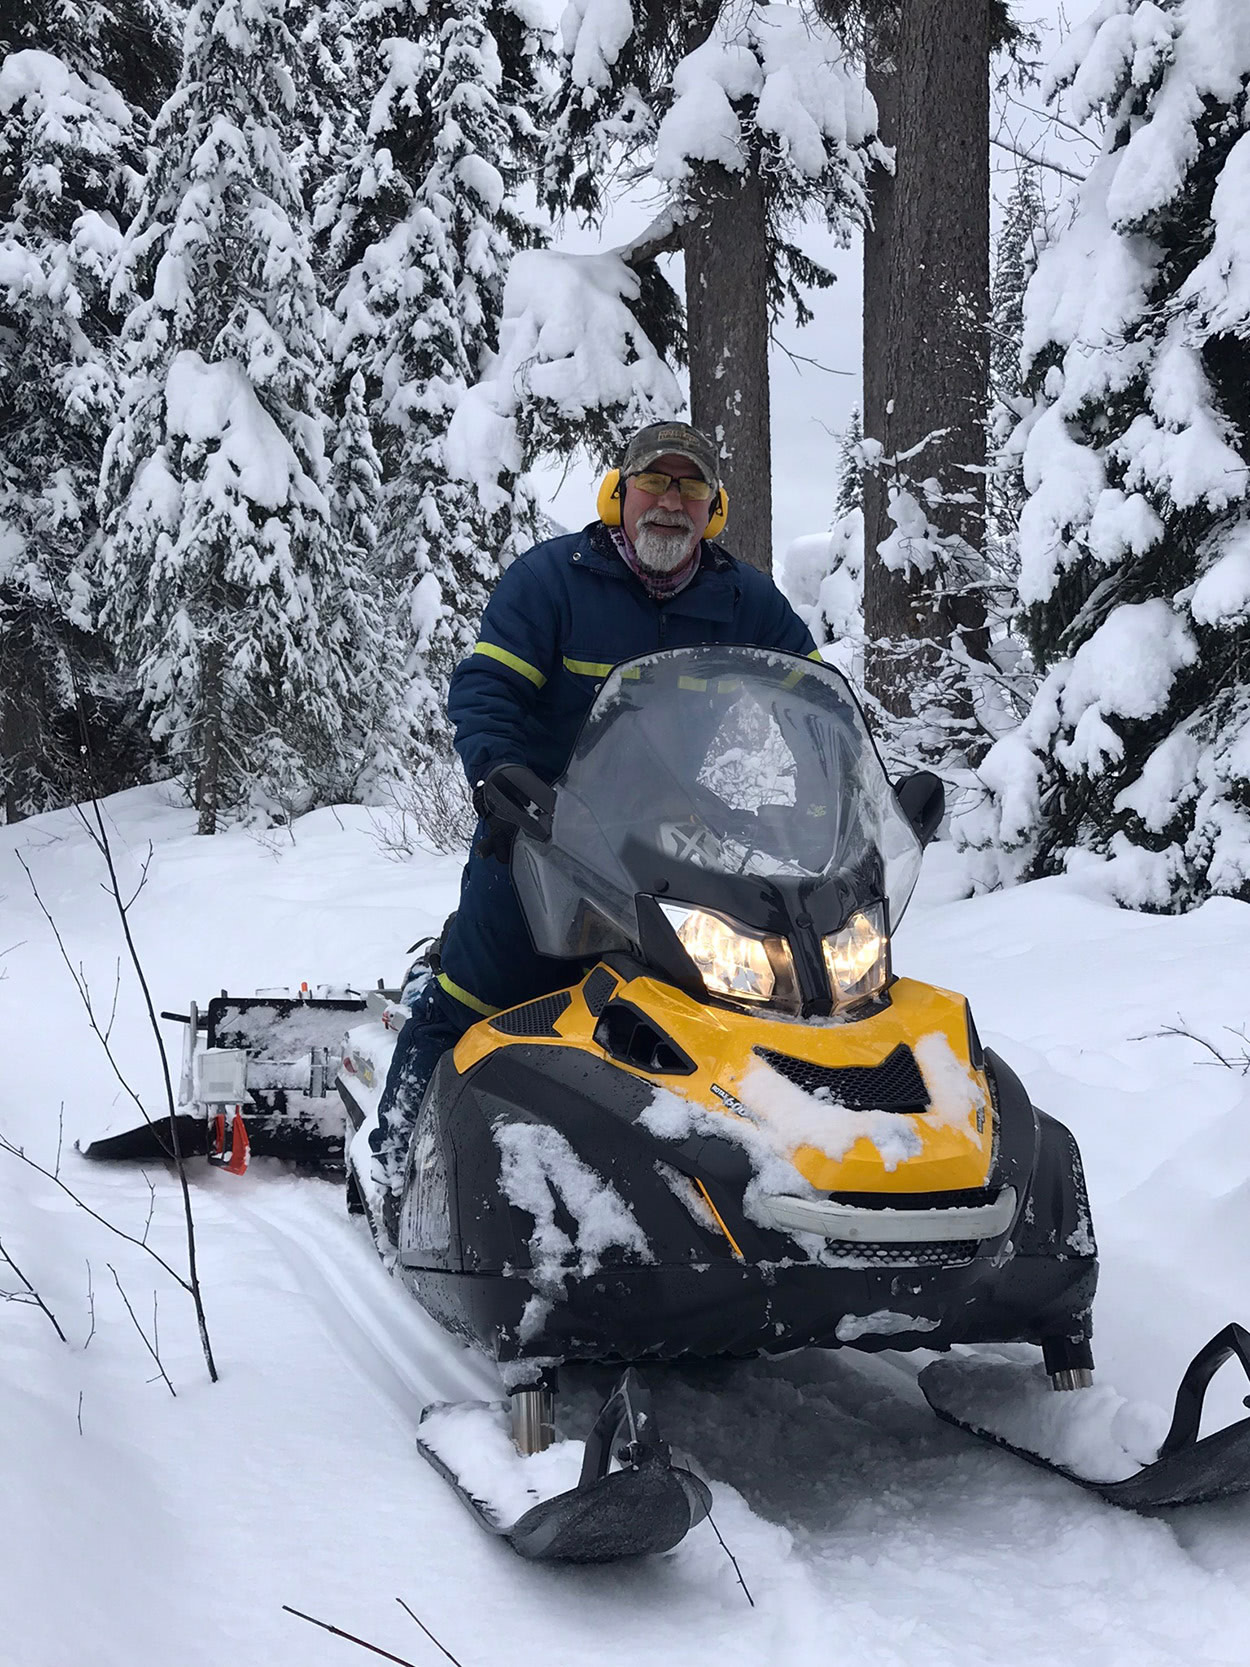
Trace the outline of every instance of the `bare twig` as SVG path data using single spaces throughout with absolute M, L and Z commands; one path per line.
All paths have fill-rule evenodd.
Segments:
M 142 1171 L 143 1178 L 149 1188 L 149 1207 L 145 1222 L 141 1241 L 144 1247 L 147 1247 L 150 1230 L 154 1215 L 156 1200 L 156 1191 L 154 1183 L 146 1171 Z
M 82 1420 L 83 1392 L 81 1389 L 78 1397 L 77 1418 L 77 1423 L 80 1437 L 84 1434 Z
M 39 1308 L 46 1316 L 62 1342 L 68 1342 L 66 1337 L 54 1315 L 30 1281 L 0 1242 L 0 1255 L 25 1287 L 25 1293 L 17 1298 Z
M 130 925 L 129 910 L 147 880 L 153 849 L 150 843 L 139 883 L 129 905 L 124 903 L 111 845 L 99 800 L 93 795 L 90 801 L 95 827 L 91 826 L 81 806 L 77 808 L 84 826 L 104 859 L 109 877 L 109 888 L 114 900 L 132 968 L 142 993 L 150 1028 L 160 1061 L 168 1116 L 169 1145 L 182 1193 L 187 1244 L 188 1276 L 186 1286 L 192 1297 L 203 1354 L 211 1382 L 218 1381 L 198 1275 L 196 1239 L 190 1190 L 177 1121 L 177 1111 L 168 1057 L 151 993 Z M 131 1089 L 131 1097 L 139 1104 L 138 1097 Z
M 396 1601 L 417 1625 L 426 1636 L 455 1667 L 462 1667 L 457 1659 L 440 1641 L 421 1620 L 403 1599 L 397 1597 Z
M 746 1583 L 737 1560 L 727 1545 L 709 1509 L 708 1520 L 711 1525 L 722 1548 L 728 1556 L 750 1606 L 755 1607 L 753 1598 Z
M 91 1265 L 89 1259 L 86 1263 L 87 1273 L 87 1296 L 90 1324 L 90 1328 L 83 1346 L 85 1352 L 94 1336 L 96 1328 L 96 1318 L 94 1296 L 93 1281 Z
M 774 334 L 770 332 L 769 343 L 787 356 L 794 365 L 806 364 L 826 374 L 852 376 L 857 372 L 830 367 L 811 357 L 796 352 L 788 347 Z
M 20 852 L 15 854 L 26 875 L 36 902 L 52 932 L 62 959 L 69 973 L 86 1011 L 91 1028 L 100 1042 L 113 1073 L 120 1086 L 135 1105 L 146 1123 L 155 1126 L 140 1098 L 122 1074 L 107 1037 L 99 1025 L 95 1015 L 91 995 L 81 968 L 76 968 L 72 962 L 57 924 L 44 903 L 33 875 Z
M 1152 1040 L 1170 1036 L 1190 1040 L 1208 1051 L 1220 1066 L 1238 1072 L 1243 1075 L 1250 1075 L 1250 1045 L 1239 1056 L 1227 1057 L 1208 1039 L 1188 1029 L 1182 1024 L 1168 1025 L 1158 1031 L 1136 1036 L 1132 1040 Z M 1244 1043 L 1250 1044 L 1250 1039 L 1244 1031 L 1238 1031 L 1230 1026 L 1224 1026 L 1231 1034 Z
M 141 867 L 140 876 L 134 891 L 124 907 L 128 911 L 136 901 L 146 885 L 150 868 L 154 854 L 154 845 L 149 841 L 147 852 Z M 120 957 L 117 965 L 120 971 Z M 106 891 L 110 888 L 104 887 Z
M 142 1250 L 146 1251 L 178 1285 L 190 1293 L 191 1287 L 187 1279 L 176 1270 L 148 1244 L 125 1231 L 93 1209 L 60 1177 L 27 1155 L 24 1150 L 14 1145 L 4 1136 L 0 1134 L 0 1151 L 5 1151 L 54 1183 L 74 1204 L 116 1236 Z
M 1042 156 L 1010 141 L 995 137 L 990 140 L 992 145 L 1035 166 L 1055 172 L 1079 183 L 1084 183 L 1086 176 Z
M 382 1649 L 329 1623 L 320 1620 L 284 1604 L 282 1610 L 300 1618 L 379 1656 L 402 1667 L 415 1667 L 414 1663 Z
M 156 1364 L 161 1378 L 169 1389 L 171 1396 L 176 1397 L 176 1391 L 163 1366 L 156 1345 L 149 1339 L 137 1317 L 112 1264 L 107 1264 L 116 1286 L 134 1326 Z
M 82 693 L 75 682 L 82 754 L 89 783 L 90 819 L 82 802 L 74 807 L 82 826 L 104 860 L 108 877 L 107 889 L 114 900 L 130 962 L 143 997 L 161 1065 L 167 1111 L 167 1145 L 136 1091 L 124 1076 L 111 1050 L 112 1016 L 107 1029 L 102 1031 L 94 1012 L 85 974 L 73 968 L 55 920 L 44 904 L 26 861 L 19 857 L 39 907 L 49 925 L 86 1010 L 91 1027 L 99 1039 L 116 1079 L 175 1165 L 182 1194 L 186 1230 L 188 1278 L 182 1279 L 145 1243 L 141 1244 L 192 1297 L 204 1357 L 211 1382 L 218 1381 L 198 1275 L 195 1233 L 190 1189 L 181 1147 L 176 1105 L 168 1058 L 149 987 L 130 926 L 129 912 L 148 881 L 154 848 L 150 841 L 138 883 L 127 901 L 123 896 L 109 836 L 95 783 L 90 734 Z
M 119 956 L 115 963 L 115 978 L 114 987 L 109 1018 L 104 1030 L 105 1038 L 111 1041 L 111 1035 L 116 1018 L 121 979 L 121 961 Z

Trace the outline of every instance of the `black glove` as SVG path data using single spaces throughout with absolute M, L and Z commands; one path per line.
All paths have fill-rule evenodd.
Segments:
M 505 864 L 509 863 L 516 830 L 515 826 L 489 814 L 485 801 L 485 780 L 479 780 L 473 787 L 471 797 L 474 811 L 486 825 L 485 832 L 473 847 L 473 853 L 481 859 L 494 858 Z

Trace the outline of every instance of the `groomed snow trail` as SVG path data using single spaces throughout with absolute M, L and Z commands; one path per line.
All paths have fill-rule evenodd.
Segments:
M 1 1660 L 23 1664 L 339 1663 L 365 1657 L 280 1612 L 287 1602 L 419 1663 L 437 1656 L 393 1600 L 402 1595 L 467 1667 L 540 1663 L 859 1664 L 1242 1664 L 1250 1621 L 1250 1504 L 1232 1502 L 1154 1521 L 1123 1515 L 934 1421 L 914 1385 L 923 1356 L 800 1353 L 785 1360 L 652 1373 L 667 1435 L 696 1456 L 714 1483 L 714 1515 L 756 1598 L 751 1610 L 708 1526 L 668 1557 L 597 1571 L 530 1568 L 479 1531 L 414 1449 L 415 1418 L 425 1400 L 495 1394 L 491 1369 L 437 1329 L 384 1271 L 334 1185 L 260 1163 L 242 1180 L 199 1168 L 194 1188 L 208 1315 L 223 1381 L 207 1384 L 186 1302 L 144 1253 L 84 1217 L 49 1182 L 0 1152 L 0 1241 L 59 1317 L 68 1345 L 30 1305 L 1 1304 L 0 1611 L 6 1618 Z M 1250 1259 L 1250 1097 L 1242 1080 L 1175 1036 L 1134 1042 L 1179 1022 L 1214 1039 L 1250 1012 L 1246 907 L 1222 904 L 1177 922 L 1123 914 L 1069 881 L 963 902 L 948 854 L 936 851 L 921 901 L 899 935 L 899 967 L 970 994 L 983 1035 L 1020 1069 L 1036 1099 L 1072 1124 L 1086 1154 L 1104 1268 L 1097 1340 L 1100 1369 L 1128 1395 L 1165 1400 L 1189 1352 L 1246 1300 Z M 150 837 L 156 850 L 135 921 L 158 1003 L 177 1008 L 220 987 L 394 975 L 405 944 L 440 922 L 457 873 L 450 861 L 383 862 L 359 810 L 305 818 L 286 847 L 234 835 L 197 841 L 188 815 L 145 789 L 110 802 L 119 844 L 139 865 Z M 103 1215 L 141 1237 L 151 1198 L 139 1171 L 85 1164 L 68 1145 L 111 1119 L 115 1093 L 12 852 L 20 846 L 94 989 L 110 994 L 118 945 L 94 861 L 71 815 L 0 831 L 0 893 L 5 894 L 0 991 L 1 1133 L 51 1166 L 64 1102 L 63 1176 Z M 114 1034 L 119 1054 L 152 1105 L 156 1075 L 134 1000 L 123 991 Z M 156 1172 L 149 1243 L 178 1267 L 183 1246 L 176 1188 Z M 158 1289 L 158 1347 L 178 1395 L 170 1397 L 122 1304 L 110 1262 L 149 1336 Z M 572 1373 L 568 1426 L 580 1433 L 598 1384 Z M 1241 1410 L 1229 1387 L 1221 1416 Z

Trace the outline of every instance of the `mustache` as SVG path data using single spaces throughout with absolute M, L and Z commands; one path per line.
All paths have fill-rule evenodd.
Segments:
M 655 507 L 644 512 L 639 518 L 637 523 L 639 527 L 653 527 L 693 532 L 694 524 L 689 515 L 682 510 L 671 511 Z

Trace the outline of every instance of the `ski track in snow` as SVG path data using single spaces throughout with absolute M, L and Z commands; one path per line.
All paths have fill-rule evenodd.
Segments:
M 665 1431 L 713 1480 L 715 1517 L 754 1594 L 752 1610 L 707 1524 L 668 1557 L 600 1570 L 530 1567 L 481 1532 L 414 1448 L 415 1420 L 424 1401 L 498 1394 L 493 1369 L 440 1331 L 384 1270 L 334 1184 L 261 1163 L 243 1180 L 197 1167 L 193 1185 L 207 1312 L 223 1381 L 208 1385 L 186 1301 L 142 1253 L 89 1221 L 48 1183 L 0 1152 L 0 1238 L 68 1331 L 64 1348 L 36 1308 L 1 1302 L 0 1660 L 24 1667 L 336 1663 L 365 1657 L 280 1611 L 287 1602 L 419 1663 L 436 1655 L 393 1601 L 401 1595 L 466 1666 L 581 1663 L 896 1667 L 1244 1664 L 1250 1609 L 1250 1502 L 1231 1501 L 1156 1520 L 1124 1515 L 935 1421 L 914 1384 L 925 1355 L 802 1352 L 782 1360 L 650 1371 Z M 1121 914 L 1064 881 L 962 903 L 950 854 L 939 849 L 898 945 L 903 970 L 969 992 L 984 1038 L 1020 1069 L 1034 1097 L 1073 1124 L 1085 1152 L 1104 1265 L 1096 1343 L 1105 1377 L 1130 1396 L 1165 1399 L 1192 1349 L 1238 1309 L 1250 1248 L 1250 1094 L 1236 1075 L 1201 1064 L 1201 1050 L 1176 1039 L 1130 1042 L 1181 1019 L 1211 1037 L 1250 1006 L 1242 906 L 1214 907 L 1176 922 Z M 149 836 L 157 851 L 136 922 L 158 1004 L 178 1008 L 219 988 L 392 974 L 405 943 L 441 921 L 457 865 L 437 858 L 398 868 L 376 855 L 361 811 L 305 818 L 288 849 L 236 834 L 196 841 L 189 816 L 142 789 L 110 802 L 120 845 L 140 862 Z M 123 1112 L 10 850 L 27 848 L 43 892 L 97 989 L 111 990 L 117 937 L 83 840 L 64 813 L 0 832 L 3 944 L 25 940 L 0 963 L 0 1131 L 50 1165 L 65 1101 L 64 1178 L 106 1216 L 140 1235 L 150 1202 L 138 1170 L 85 1164 L 69 1143 Z M 117 1049 L 153 1103 L 156 1073 L 135 1002 L 124 993 L 117 1022 Z M 150 1232 L 152 1245 L 178 1266 L 184 1245 L 175 1183 L 159 1170 Z M 116 1294 L 111 1261 L 148 1333 L 159 1288 L 159 1348 L 179 1396 L 169 1397 Z M 571 1371 L 561 1423 L 583 1435 L 607 1379 Z M 87 1348 L 89 1261 L 96 1329 Z M 1220 1416 L 1241 1410 L 1230 1386 Z M 0 1291 L 17 1285 L 0 1261 Z

